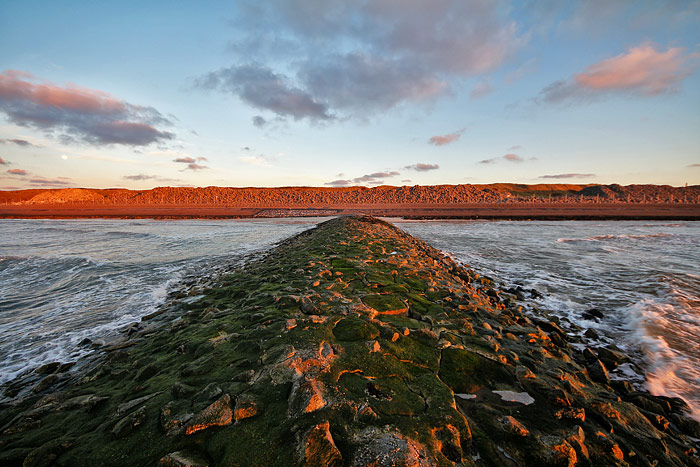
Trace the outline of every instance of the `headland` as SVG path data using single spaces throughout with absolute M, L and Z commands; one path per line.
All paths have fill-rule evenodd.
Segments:
M 325 188 L 307 187 L 252 188 L 208 187 L 200 188 L 178 187 L 162 187 L 146 190 L 68 188 L 0 191 L 0 218 L 235 218 L 364 215 L 426 219 L 619 219 L 700 220 L 700 186 L 678 187 L 655 185 L 578 185 L 556 184 L 527 185 L 502 183 L 486 185 L 464 185 L 349 187 Z
M 613 346 L 590 348 L 573 323 L 561 323 L 554 315 L 525 313 L 518 298 L 527 291 L 500 289 L 492 280 L 456 263 L 436 249 L 385 222 L 369 217 L 339 217 L 284 241 L 262 257 L 215 279 L 211 284 L 173 294 L 158 312 L 126 329 L 122 339 L 99 346 L 97 359 L 78 372 L 58 363 L 46 365 L 1 389 L 16 399 L 0 407 L 0 464 L 5 465 L 148 465 L 181 466 L 229 465 L 254 466 L 499 466 L 700 465 L 697 454 L 700 423 L 687 417 L 687 408 L 681 399 L 654 396 L 610 375 L 618 365 L 632 364 L 629 357 Z

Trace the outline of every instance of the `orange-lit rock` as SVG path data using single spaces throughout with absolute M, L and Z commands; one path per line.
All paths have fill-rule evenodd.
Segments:
M 229 395 L 227 393 L 191 419 L 186 428 L 185 433 L 189 435 L 198 431 L 203 430 L 212 426 L 225 426 L 231 424 L 233 414 L 230 405 L 231 400 Z

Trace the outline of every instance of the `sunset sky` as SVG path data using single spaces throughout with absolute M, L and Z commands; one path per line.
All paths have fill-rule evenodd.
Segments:
M 557 0 L 509 2 L 469 0 L 316 0 L 112 2 L 6 0 L 0 1 L 0 189 L 52 187 L 259 186 L 319 186 L 445 184 L 506 182 L 531 183 L 611 183 L 700 184 L 700 1 L 595 0 L 568 3 Z

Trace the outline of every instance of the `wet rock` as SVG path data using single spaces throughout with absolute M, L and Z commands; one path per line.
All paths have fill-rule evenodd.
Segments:
M 589 362 L 586 365 L 590 376 L 593 381 L 603 384 L 608 385 L 610 382 L 609 374 L 607 369 L 603 363 L 597 359 L 595 361 Z
M 235 408 L 233 414 L 234 419 L 238 421 L 253 417 L 261 413 L 262 408 L 254 395 L 248 394 L 243 394 L 237 398 Z
M 600 338 L 599 334 L 593 329 L 591 327 L 584 332 L 584 336 L 587 338 L 597 340 L 601 339 Z
M 225 426 L 231 424 L 233 420 L 233 413 L 230 406 L 231 400 L 229 394 L 225 395 L 200 412 L 194 415 L 187 424 L 185 431 L 186 436 L 213 426 Z
M 161 408 L 159 420 L 161 428 L 161 430 L 169 436 L 173 436 L 183 434 L 188 422 L 193 418 L 193 413 L 184 413 L 185 404 L 179 404 L 174 401 L 170 401 Z
M 136 375 L 135 378 L 136 381 L 143 382 L 156 375 L 158 371 L 158 367 L 153 364 L 149 364 L 139 370 Z
M 122 438 L 129 435 L 145 421 L 146 417 L 146 407 L 144 405 L 132 413 L 124 417 L 115 424 L 111 432 L 115 438 Z
M 24 460 L 23 467 L 47 467 L 53 465 L 57 458 L 64 452 L 72 446 L 74 441 L 68 438 L 60 438 L 48 442 L 30 452 Z
M 118 405 L 115 413 L 117 417 L 127 413 L 136 407 L 145 403 L 145 402 L 158 395 L 162 393 L 157 392 L 123 403 Z
M 426 447 L 417 441 L 402 435 L 388 428 L 381 429 L 374 427 L 370 427 L 361 431 L 354 437 L 353 441 L 356 448 L 350 464 L 353 467 L 363 467 L 367 466 L 382 467 L 396 467 L 400 466 L 413 467 L 432 467 L 436 464 L 432 460 Z
M 44 378 L 31 390 L 35 393 L 39 393 L 45 391 L 59 381 L 59 376 L 55 374 L 50 374 Z
M 341 467 L 344 465 L 342 456 L 335 443 L 330 431 L 330 426 L 327 420 L 311 428 L 303 443 L 303 457 L 304 465 L 311 466 L 318 466 Z
M 542 443 L 547 449 L 544 459 L 547 465 L 572 467 L 576 466 L 578 458 L 576 451 L 567 441 L 557 436 L 544 436 L 540 438 Z
M 222 389 L 215 383 L 210 383 L 204 388 L 196 394 L 195 394 L 193 398 L 193 402 L 198 403 L 204 403 L 209 402 L 218 397 L 223 393 Z
M 518 437 L 525 437 L 529 436 L 530 432 L 523 424 L 511 416 L 504 416 L 500 421 L 504 431 L 509 434 Z
M 672 421 L 679 430 L 683 433 L 696 439 L 700 439 L 700 422 L 685 416 L 673 413 L 671 416 Z
M 366 320 L 353 317 L 348 317 L 340 320 L 335 326 L 333 330 L 333 334 L 338 340 L 350 342 L 354 341 L 369 340 L 376 339 L 379 335 L 379 330 L 373 325 Z
M 87 411 L 91 411 L 109 399 L 108 397 L 104 396 L 99 396 L 95 394 L 86 394 L 88 395 L 77 396 L 72 398 L 65 401 L 61 404 L 61 409 L 65 410 L 86 409 Z
M 188 398 L 198 390 L 194 387 L 180 382 L 176 382 L 171 388 L 171 392 L 174 397 L 178 399 Z
M 42 365 L 33 371 L 38 374 L 51 374 L 56 373 L 61 366 L 61 362 L 52 362 Z
M 158 465 L 164 467 L 208 467 L 210 464 L 206 457 L 199 453 L 195 453 L 187 451 L 177 451 L 168 454 L 159 460 Z
M 604 318 L 604 316 L 603 312 L 596 308 L 592 308 L 588 310 L 587 310 L 582 313 L 582 318 L 588 320 L 596 321 L 596 322 Z

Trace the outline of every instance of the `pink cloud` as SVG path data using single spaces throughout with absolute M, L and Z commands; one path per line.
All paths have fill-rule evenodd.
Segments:
M 485 81 L 481 81 L 473 86 L 470 93 L 470 98 L 475 99 L 483 97 L 493 92 L 493 88 L 491 84 Z
M 9 163 L 9 161 L 4 160 L 1 156 L 0 159 L 0 165 L 8 165 Z
M 439 169 L 439 164 L 434 164 L 419 163 L 403 167 L 406 169 L 413 170 L 421 172 Z
M 675 86 L 689 74 L 685 66 L 688 57 L 683 55 L 683 48 L 670 48 L 664 52 L 658 51 L 650 44 L 645 44 L 638 47 L 631 48 L 628 52 L 602 61 L 588 67 L 585 71 L 574 76 L 575 82 L 584 87 L 597 90 L 613 90 L 626 89 L 635 90 L 646 95 L 652 95 L 674 90 Z
M 6 172 L 12 175 L 18 175 L 22 176 L 27 175 L 28 172 L 26 170 L 20 169 L 11 169 Z
M 440 146 L 448 144 L 458 140 L 461 136 L 462 133 L 456 132 L 454 133 L 448 133 L 450 134 L 432 136 L 429 140 L 429 144 L 433 144 L 437 146 Z
M 648 43 L 630 49 L 625 53 L 603 60 L 588 67 L 582 72 L 574 75 L 571 79 L 554 82 L 541 91 L 542 98 L 549 102 L 557 102 L 569 100 L 573 98 L 589 98 L 601 93 L 620 92 L 631 93 L 643 96 L 649 96 L 678 91 L 683 80 L 691 74 L 700 55 L 698 53 L 684 54 L 684 49 L 671 47 L 664 51 L 657 50 L 654 44 Z
M 49 132 L 59 130 L 65 133 L 61 136 L 67 140 L 75 139 L 94 144 L 121 144 L 138 146 L 172 139 L 175 135 L 157 129 L 155 125 L 172 124 L 154 108 L 130 104 L 102 91 L 90 89 L 71 84 L 60 86 L 42 81 L 29 74 L 14 70 L 8 70 L 0 74 L 0 113 L 4 113 L 12 123 L 32 127 Z

